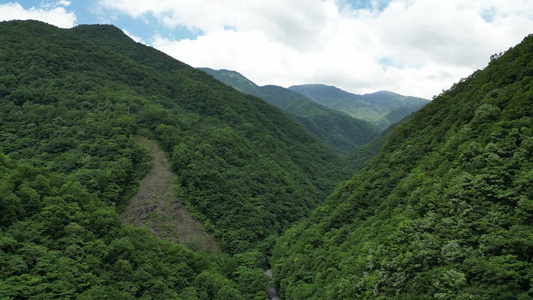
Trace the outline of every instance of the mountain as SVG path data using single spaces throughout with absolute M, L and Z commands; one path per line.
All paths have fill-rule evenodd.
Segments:
M 316 103 L 309 99 L 299 94 L 282 87 L 272 85 L 262 86 L 257 85 L 239 73 L 234 71 L 224 70 L 215 70 L 207 68 L 200 68 L 204 71 L 226 84 L 244 93 L 250 94 L 259 97 L 272 104 L 289 113 L 292 118 L 300 122 L 305 128 L 322 142 L 330 146 L 338 152 L 344 154 L 350 151 L 356 146 L 364 145 L 379 134 L 379 129 L 368 122 L 350 117 L 348 115 Z
M 499 57 L 493 57 L 488 66 L 455 84 L 413 115 L 412 119 L 397 126 L 387 139 L 379 155 L 350 180 L 341 184 L 311 216 L 291 228 L 279 239 L 273 252 L 273 271 L 281 297 L 285 299 L 528 299 L 533 297 L 533 162 L 533 34 Z
M 216 70 L 209 68 L 199 68 L 199 69 L 211 75 L 221 82 L 238 90 L 243 93 L 258 96 L 260 95 L 260 87 L 256 84 L 241 74 L 235 71 L 229 70 L 224 69 Z
M 368 143 L 364 145 L 354 147 L 350 152 L 345 155 L 346 166 L 351 170 L 359 171 L 371 161 L 380 151 L 383 147 L 387 139 L 392 132 L 395 127 L 408 120 L 411 119 L 414 113 L 391 125 Z
M 81 25 L 71 29 L 61 29 L 36 21 L 0 22 L 0 266 L 0 295 L 7 298 L 154 299 L 251 299 L 264 297 L 266 257 L 278 234 L 312 211 L 348 173 L 337 155 L 310 136 L 304 128 L 272 105 L 254 96 L 242 94 L 207 75 L 152 48 L 135 42 L 113 25 Z M 196 253 L 181 245 L 155 238 L 147 229 L 121 225 L 119 214 L 137 190 L 139 182 L 150 168 L 151 152 L 136 141 L 140 135 L 157 141 L 177 178 L 175 185 L 180 202 L 215 236 L 222 253 Z
M 382 130 L 386 129 L 390 125 L 399 121 L 406 116 L 419 109 L 429 102 L 425 99 L 401 95 L 387 91 L 380 91 L 370 94 L 360 95 L 347 92 L 333 86 L 329 86 L 320 84 L 308 84 L 304 85 L 295 85 L 288 88 L 324 106 L 346 113 L 355 118 L 367 121 L 377 126 Z

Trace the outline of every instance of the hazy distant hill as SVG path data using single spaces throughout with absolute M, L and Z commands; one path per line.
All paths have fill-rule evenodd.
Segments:
M 247 94 L 251 94 L 257 96 L 260 94 L 260 87 L 250 80 L 239 73 L 235 71 L 229 70 L 224 69 L 216 70 L 209 68 L 198 68 L 201 70 L 206 72 L 214 77 L 218 80 L 242 92 Z
M 408 121 L 396 126 L 386 140 L 380 154 L 350 180 L 341 184 L 312 215 L 289 230 L 280 238 L 273 252 L 273 272 L 283 299 L 529 299 L 533 296 L 533 59 L 533 34 L 500 57 L 493 57 L 487 67 L 458 82 L 421 109 Z
M 371 123 L 361 120 L 353 118 L 346 114 L 316 103 L 309 99 L 299 94 L 285 88 L 273 85 L 259 86 L 237 72 L 226 70 L 215 70 L 207 68 L 200 69 L 212 75 L 217 79 L 234 88 L 242 92 L 254 95 L 259 97 L 289 113 L 294 119 L 299 121 L 310 132 L 318 138 L 322 142 L 329 145 L 339 152 L 344 154 L 350 151 L 356 146 L 364 145 L 379 134 L 379 129 Z
M 347 92 L 336 87 L 319 84 L 307 84 L 305 85 L 298 85 L 289 87 L 289 89 L 301 94 L 318 103 L 330 108 L 346 113 L 355 118 L 365 120 L 377 126 L 382 130 L 386 128 L 390 125 L 401 120 L 406 116 L 426 105 L 430 101 L 420 98 L 400 95 L 389 91 L 380 91 L 370 94 L 360 95 Z

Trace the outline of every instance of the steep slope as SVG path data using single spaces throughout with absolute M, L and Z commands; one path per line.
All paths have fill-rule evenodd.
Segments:
M 533 162 L 533 36 L 528 36 L 522 43 L 491 62 L 483 71 L 478 71 L 453 86 L 415 114 L 411 120 L 396 127 L 379 155 L 351 180 L 341 185 L 311 217 L 292 228 L 279 240 L 274 251 L 273 270 L 282 298 L 293 299 L 528 299 L 533 296 L 533 208 Z
M 205 258 L 171 242 L 158 240 L 146 230 L 121 227 L 118 215 L 112 206 L 88 191 L 79 183 L 64 175 L 52 172 L 44 168 L 35 168 L 25 164 L 18 164 L 0 152 L 0 229 L 0 295 L 6 299 L 118 299 L 139 298 L 164 299 L 191 299 L 195 295 L 210 299 L 208 295 L 224 295 L 244 299 L 234 284 Z M 212 286 L 204 283 L 211 280 Z
M 208 299 L 214 296 L 247 299 L 252 290 L 261 291 L 256 287 L 248 288 L 239 286 L 237 277 L 222 271 L 213 258 L 199 255 L 177 244 L 157 239 L 146 230 L 122 227 L 115 207 L 123 204 L 134 192 L 139 179 L 147 170 L 149 155 L 131 139 L 138 121 L 127 112 L 131 111 L 121 98 L 134 99 L 134 95 L 112 79 L 126 70 L 102 74 L 96 71 L 111 70 L 115 64 L 125 61 L 73 36 L 67 32 L 43 23 L 14 21 L 0 23 L 1 46 L 0 79 L 0 257 L 0 296 L 9 299 L 49 299 L 53 298 L 106 299 L 125 299 L 138 298 L 169 299 L 198 297 Z
M 333 86 L 329 86 L 320 84 L 308 84 L 288 87 L 289 89 L 301 94 L 314 101 L 327 107 L 346 113 L 355 118 L 368 121 L 377 126 L 382 130 L 404 118 L 406 116 L 419 109 L 428 103 L 428 100 L 414 97 L 404 96 L 387 91 L 379 91 L 374 93 L 362 95 L 353 94 L 342 90 Z
M 182 64 L 152 48 L 131 41 L 127 43 L 108 43 L 104 36 L 114 37 L 120 31 L 112 26 L 78 26 L 72 30 L 75 34 L 88 39 L 100 46 L 129 57 L 135 63 L 147 68 L 150 75 L 136 74 L 129 86 L 142 97 L 161 104 L 165 108 L 177 107 L 170 115 L 159 111 L 149 114 L 150 118 L 164 117 L 164 124 L 151 128 L 165 149 L 171 153 L 172 168 L 178 174 L 180 195 L 189 208 L 208 224 L 213 224 L 223 247 L 232 252 L 241 252 L 275 235 L 292 223 L 311 211 L 346 173 L 338 157 L 313 139 L 304 129 L 274 107 L 258 98 L 243 95 L 221 83 L 205 73 Z M 153 59 L 143 58 L 155 52 Z M 167 66 L 160 72 L 160 66 Z M 180 117 L 172 118 L 172 114 Z
M 264 296 L 263 254 L 268 250 L 277 234 L 310 212 L 345 174 L 337 155 L 314 140 L 303 128 L 271 105 L 256 97 L 244 95 L 222 84 L 206 74 L 171 58 L 154 49 L 134 42 L 113 26 L 82 26 L 66 30 L 35 21 L 0 22 L 0 143 L 2 168 L 0 186 L 0 295 L 14 298 L 53 298 L 66 297 L 126 299 L 140 297 L 158 299 L 186 298 L 212 299 L 216 298 L 247 299 Z M 116 210 L 121 211 L 135 192 L 139 182 L 148 169 L 150 157 L 134 140 L 137 132 L 156 139 L 168 154 L 172 170 L 177 174 L 176 193 L 205 229 L 214 234 L 222 249 L 234 255 L 198 255 L 176 244 L 156 239 L 146 230 L 122 227 Z
M 346 163 L 350 170 L 360 171 L 363 167 L 367 165 L 375 156 L 377 156 L 395 127 L 411 119 L 414 113 L 393 124 L 386 129 L 368 143 L 361 146 L 357 146 L 347 153 L 345 157 Z
M 215 70 L 207 68 L 200 68 L 204 71 L 230 86 L 242 92 L 257 96 L 287 112 L 296 120 L 300 122 L 306 129 L 324 143 L 330 146 L 341 154 L 345 154 L 351 150 L 356 146 L 366 144 L 373 138 L 377 136 L 379 131 L 377 127 L 365 121 L 353 118 L 345 114 L 316 103 L 305 97 L 299 94 L 284 88 L 278 86 L 270 85 L 260 87 L 237 72 L 225 70 Z
M 218 250 L 216 242 L 213 236 L 206 234 L 203 224 L 194 219 L 184 206 L 181 200 L 175 195 L 174 184 L 176 180 L 176 176 L 171 172 L 169 163 L 163 151 L 155 142 L 144 137 L 137 137 L 135 141 L 146 147 L 150 150 L 152 157 L 151 168 L 140 182 L 138 191 L 129 201 L 127 206 L 121 214 L 122 224 L 126 225 L 130 224 L 138 227 L 145 226 L 156 236 L 162 239 L 169 239 L 174 242 L 178 242 L 194 251 L 205 250 L 214 251 Z
M 258 96 L 260 95 L 260 87 L 250 80 L 241 74 L 235 71 L 229 70 L 224 69 L 216 70 L 209 68 L 198 68 L 201 70 L 211 75 L 220 81 L 234 88 L 243 93 Z

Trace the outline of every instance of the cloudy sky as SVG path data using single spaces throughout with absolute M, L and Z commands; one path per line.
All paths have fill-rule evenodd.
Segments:
M 81 24 L 107 23 L 116 25 L 135 40 L 154 47 L 192 66 L 236 70 L 259 85 L 274 84 L 287 87 L 294 84 L 319 83 L 333 85 L 354 93 L 365 93 L 381 90 L 389 90 L 403 94 L 430 98 L 476 70 L 486 66 L 492 54 L 501 52 L 518 43 L 527 35 L 533 32 L 533 1 L 529 0 L 160 0 L 156 1 L 136 0 L 38 0 L 8 1 L 0 0 L 0 20 L 21 19 L 38 19 L 66 29 Z

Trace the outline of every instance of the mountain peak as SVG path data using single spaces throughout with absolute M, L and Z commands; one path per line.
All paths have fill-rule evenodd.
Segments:
M 90 37 L 93 39 L 97 38 L 100 39 L 108 39 L 109 42 L 116 42 L 117 38 L 120 42 L 129 41 L 134 41 L 120 29 L 114 25 L 108 24 L 92 24 L 88 25 L 82 24 L 83 25 L 78 25 L 72 28 L 71 30 L 82 34 L 86 37 Z
M 290 89 L 307 97 L 327 107 L 341 111 L 348 114 L 353 117 L 371 122 L 383 130 L 394 123 L 398 122 L 405 117 L 428 103 L 428 100 L 420 98 L 405 96 L 399 94 L 384 90 L 364 95 L 360 95 L 348 92 L 333 86 L 318 84 L 301 85 L 291 86 Z
M 224 69 L 214 70 L 216 69 L 206 68 L 197 68 L 203 71 L 214 77 L 216 79 L 234 88 L 243 93 L 249 94 L 257 96 L 259 87 L 253 82 L 241 74 L 236 71 Z

